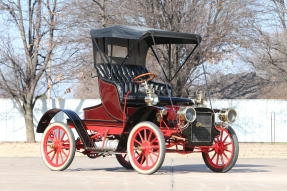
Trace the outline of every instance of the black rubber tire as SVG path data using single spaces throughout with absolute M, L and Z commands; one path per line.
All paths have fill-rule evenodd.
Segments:
M 232 157 L 230 163 L 226 166 L 222 168 L 216 168 L 214 167 L 208 162 L 207 157 L 208 152 L 203 152 L 202 155 L 204 161 L 207 167 L 214 172 L 219 172 L 223 173 L 227 172 L 233 168 L 237 161 L 239 153 L 239 144 L 238 139 L 235 132 L 232 127 L 228 126 L 227 129 L 227 130 L 230 135 L 233 142 L 233 151 L 234 151 L 232 155 L 230 156 Z
M 116 154 L 116 158 L 120 165 L 127 169 L 133 169 L 133 168 L 129 160 L 130 159 L 126 160 L 128 158 L 128 154 Z

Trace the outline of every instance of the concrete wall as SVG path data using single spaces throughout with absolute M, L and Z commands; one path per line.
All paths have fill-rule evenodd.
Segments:
M 244 142 L 287 142 L 287 101 L 283 100 L 247 100 L 241 99 L 239 100 L 212 100 L 212 104 L 213 108 L 226 108 L 230 107 L 235 108 L 238 114 L 237 121 L 232 125 L 238 135 L 239 141 Z M 0 141 L 25 141 L 25 125 L 23 117 L 13 101 L 6 99 L 0 99 Z M 36 104 L 34 111 L 34 115 L 35 119 L 34 124 L 37 125 L 39 120 L 45 111 L 52 108 L 61 108 L 70 109 L 77 112 L 83 118 L 82 108 L 99 104 L 101 100 L 91 100 L 67 99 L 65 100 L 39 100 Z M 55 119 L 55 120 L 64 122 L 66 117 L 62 114 L 58 114 Z M 36 134 L 36 138 L 39 142 L 41 138 L 41 134 Z
M 252 100 L 244 99 L 236 99 L 232 100 L 213 100 L 212 104 L 214 108 L 225 108 L 230 107 L 235 108 L 238 114 L 238 118 L 234 124 L 232 124 L 241 142 L 287 142 L 287 100 L 278 100 L 250 99 Z
M 22 115 L 16 105 L 12 100 L 8 99 L 0 99 L 0 141 L 26 141 L 25 124 L 24 119 Z M 96 100 L 88 99 L 84 100 L 76 99 L 52 99 L 50 100 L 39 100 L 36 104 L 34 110 L 34 116 L 35 120 L 34 123 L 35 127 L 36 127 L 42 115 L 48 110 L 54 108 L 62 108 L 74 110 L 82 119 L 83 115 L 82 109 L 90 106 L 99 104 L 101 100 Z M 62 113 L 60 113 L 55 116 L 54 121 L 60 121 L 65 122 L 66 116 Z M 36 140 L 40 141 L 42 134 L 36 134 Z

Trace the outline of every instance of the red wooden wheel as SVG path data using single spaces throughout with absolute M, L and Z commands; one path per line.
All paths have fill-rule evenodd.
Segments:
M 237 160 L 239 151 L 239 146 L 238 141 L 236 135 L 234 131 L 231 127 L 225 128 L 227 129 L 220 127 L 216 128 L 220 131 L 220 134 L 214 138 L 213 145 L 208 151 L 202 153 L 202 155 L 206 165 L 213 171 L 218 172 L 226 172 L 230 170 L 235 164 Z
M 130 161 L 134 169 L 138 172 L 144 174 L 151 174 L 157 171 L 161 166 L 164 160 L 165 154 L 165 143 L 164 138 L 162 133 L 156 125 L 150 122 L 141 122 L 134 127 L 130 133 L 128 140 L 128 153 Z
M 66 124 L 60 123 L 53 123 L 48 126 L 44 132 L 41 144 L 41 148 L 42 158 L 47 167 L 51 169 L 51 170 L 55 170 L 59 171 L 64 170 L 70 165 L 74 157 L 75 153 L 75 141 L 74 136 L 70 128 L 65 125 Z

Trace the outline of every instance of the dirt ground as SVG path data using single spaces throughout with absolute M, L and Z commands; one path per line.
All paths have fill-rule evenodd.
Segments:
M 273 144 L 269 143 L 240 143 L 240 151 L 239 158 L 270 158 L 287 159 L 287 143 L 277 143 Z M 13 142 L 0 142 L 0 157 L 39 157 L 40 155 L 40 143 L 33 143 Z M 170 156 L 176 155 L 184 157 L 189 157 L 193 155 L 193 157 L 201 157 L 200 154 L 182 155 L 174 154 L 168 154 L 167 157 Z

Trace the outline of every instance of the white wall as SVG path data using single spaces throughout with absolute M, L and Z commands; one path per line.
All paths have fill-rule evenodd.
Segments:
M 275 140 L 275 142 L 287 142 L 287 100 L 279 100 L 249 99 L 236 99 L 232 100 L 213 100 L 213 107 L 224 108 L 231 107 L 236 109 L 238 116 L 236 123 L 232 124 L 238 136 L 240 142 L 270 142 Z M 271 133 L 273 138 L 271 140 Z M 272 134 L 271 132 L 272 128 Z
M 237 110 L 238 116 L 237 121 L 232 125 L 238 136 L 240 142 L 271 142 L 271 126 L 273 136 L 272 140 L 276 142 L 287 142 L 287 101 L 283 100 L 250 100 L 241 99 L 237 100 L 213 100 L 212 103 L 213 108 L 226 108 L 231 107 Z M 25 125 L 23 117 L 12 100 L 6 99 L 0 99 L 0 141 L 25 141 Z M 54 108 L 60 108 L 71 109 L 83 117 L 82 109 L 91 106 L 99 104 L 101 100 L 92 99 L 88 100 L 70 99 L 64 100 L 39 100 L 36 104 L 34 111 L 35 122 L 34 123 L 36 127 L 41 116 L 49 109 Z M 62 112 L 56 116 L 55 120 L 64 122 L 66 118 Z M 36 138 L 39 142 L 42 134 L 36 134 Z M 271 124 L 272 119 L 273 121 L 272 126 Z M 274 121 L 274 116 L 275 118 L 275 124 Z
M 0 141 L 26 141 L 25 124 L 24 119 L 22 115 L 19 111 L 15 103 L 9 99 L 0 99 Z M 34 111 L 34 119 L 35 117 L 34 123 L 35 127 L 36 127 L 42 115 L 48 110 L 54 108 L 62 108 L 69 109 L 75 111 L 82 119 L 83 115 L 82 109 L 83 108 L 99 104 L 101 100 L 93 99 L 88 99 L 84 100 L 76 99 L 52 99 L 50 100 L 38 100 L 35 106 Z M 66 116 L 61 112 L 55 116 L 54 121 L 60 121 L 65 122 Z M 36 134 L 36 140 L 40 142 L 42 134 Z

